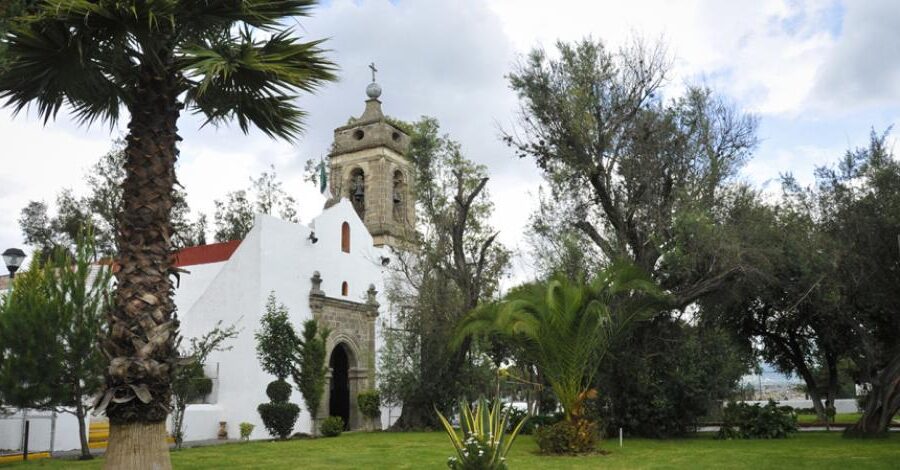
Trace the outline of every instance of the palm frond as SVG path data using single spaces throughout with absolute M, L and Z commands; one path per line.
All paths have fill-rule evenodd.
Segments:
M 283 31 L 264 41 L 256 41 L 248 29 L 235 36 L 223 35 L 215 39 L 183 48 L 178 64 L 192 84 L 187 91 L 186 105 L 207 116 L 207 123 L 217 124 L 235 118 L 243 132 L 247 132 L 251 123 L 268 135 L 292 140 L 301 133 L 304 114 L 294 102 L 300 91 L 310 92 L 326 82 L 334 79 L 335 66 L 324 58 L 318 41 L 304 43 L 293 37 L 289 30 Z
M 203 1 L 186 1 L 178 2 L 178 11 L 176 15 L 189 36 L 192 32 L 200 32 L 219 27 L 227 27 L 236 23 L 242 23 L 260 29 L 268 30 L 278 27 L 285 18 L 308 16 L 312 8 L 317 2 L 313 0 L 205 0 Z
M 8 33 L 8 65 L 0 74 L 0 98 L 17 113 L 32 103 L 36 104 L 38 113 L 46 122 L 55 116 L 64 104 L 68 103 L 78 119 L 89 124 L 97 119 L 113 123 L 118 119 L 123 89 L 116 85 L 97 63 L 100 52 L 94 42 L 95 38 L 67 27 L 64 22 L 53 20 L 43 20 L 39 23 L 16 27 Z

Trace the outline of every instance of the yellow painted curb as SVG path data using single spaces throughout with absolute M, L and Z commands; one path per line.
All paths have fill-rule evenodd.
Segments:
M 0 463 L 7 463 L 18 462 L 23 461 L 23 456 L 20 452 L 19 454 L 13 454 L 0 456 Z M 36 453 L 29 453 L 28 458 L 30 460 L 34 460 L 50 458 L 49 452 L 38 452 Z

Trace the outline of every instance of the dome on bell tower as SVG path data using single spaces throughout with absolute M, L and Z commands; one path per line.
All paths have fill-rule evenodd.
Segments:
M 381 86 L 377 83 L 373 81 L 367 86 L 366 91 L 367 96 L 371 99 L 378 99 L 382 92 Z

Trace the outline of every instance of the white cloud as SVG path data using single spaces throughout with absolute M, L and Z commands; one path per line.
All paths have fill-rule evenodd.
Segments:
M 45 128 L 38 119 L 25 119 L 24 114 L 13 121 L 8 112 L 2 111 L 0 125 L 0 250 L 13 246 L 25 248 L 21 243 L 21 234 L 17 222 L 21 210 L 28 200 L 43 200 L 53 206 L 57 192 L 63 188 L 70 188 L 76 191 L 83 191 L 85 184 L 82 177 L 86 169 L 110 148 L 110 141 L 104 137 L 104 131 L 80 131 L 64 124 L 49 123 Z M 0 267 L 4 273 L 6 268 Z
M 873 106 L 887 106 L 896 107 L 900 101 L 900 10 L 895 0 L 849 1 L 841 37 L 815 77 L 815 88 L 809 107 L 833 112 L 845 112 Z
M 551 47 L 556 39 L 575 40 L 589 35 L 615 46 L 634 33 L 652 39 L 663 36 L 676 58 L 672 87 L 676 91 L 684 80 L 703 80 L 765 119 L 776 117 L 784 125 L 818 118 L 823 107 L 839 113 L 850 103 L 887 105 L 895 116 L 900 95 L 895 27 L 898 10 L 890 3 L 798 0 L 765 0 L 757 2 L 725 2 L 714 0 L 607 2 L 564 0 L 552 2 L 509 0 L 450 2 L 435 0 L 338 0 L 319 7 L 312 18 L 300 19 L 298 31 L 308 38 L 329 37 L 330 57 L 339 64 L 341 81 L 299 101 L 309 113 L 306 136 L 296 145 L 275 142 L 255 131 L 246 137 L 234 126 L 198 129 L 202 121 L 196 116 L 184 116 L 179 124 L 183 142 L 178 173 L 193 208 L 212 214 L 212 200 L 228 191 L 248 186 L 249 179 L 272 164 L 300 203 L 301 218 L 308 220 L 320 210 L 323 198 L 300 175 L 305 161 L 326 155 L 334 129 L 362 111 L 365 86 L 370 79 L 367 63 L 377 63 L 385 113 L 411 121 L 422 115 L 436 116 L 472 159 L 488 165 L 492 178 L 489 188 L 496 203 L 495 226 L 501 230 L 501 240 L 512 248 L 524 248 L 522 233 L 535 201 L 532 193 L 541 181 L 532 160 L 519 160 L 497 139 L 498 125 L 508 128 L 514 120 L 517 103 L 504 78 L 517 56 L 536 46 Z M 61 115 L 60 122 L 44 128 L 32 117 L 21 116 L 15 121 L 0 119 L 0 248 L 21 244 L 16 219 L 28 199 L 52 199 L 64 185 L 83 190 L 82 171 L 110 147 L 111 135 L 103 128 L 86 132 Z M 785 131 L 775 141 L 762 134 L 767 143 L 765 155 L 748 166 L 744 175 L 761 183 L 786 170 L 808 175 L 812 164 L 838 156 L 831 142 L 817 146 L 814 136 L 793 138 Z M 841 24 L 840 13 L 845 6 L 847 19 Z M 842 125 L 839 116 L 831 128 Z

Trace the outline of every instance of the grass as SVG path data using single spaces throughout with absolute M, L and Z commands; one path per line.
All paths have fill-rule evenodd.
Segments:
M 836 413 L 834 423 L 839 424 L 848 424 L 846 425 L 854 424 L 861 418 L 862 413 Z M 821 423 L 815 414 L 798 414 L 798 422 L 801 424 L 816 424 Z M 894 424 L 900 424 L 900 417 L 896 416 L 892 420 Z
M 708 435 L 692 438 L 664 440 L 626 439 L 624 449 L 618 449 L 617 442 L 609 441 L 602 443 L 609 454 L 577 457 L 550 457 L 537 455 L 535 441 L 528 435 L 517 440 L 509 457 L 509 468 L 574 469 L 583 468 L 630 469 L 696 468 L 761 469 L 771 468 L 852 469 L 896 468 L 900 457 L 900 442 L 897 437 L 880 440 L 845 440 L 837 433 L 807 432 L 782 440 L 717 441 Z M 253 442 L 182 450 L 171 454 L 174 468 L 207 469 L 219 468 L 312 469 L 441 469 L 452 452 L 448 439 L 443 433 L 350 433 L 340 437 L 284 442 Z M 88 462 L 49 460 L 0 465 L 0 469 L 41 468 L 93 469 L 102 467 L 102 460 L 97 459 Z
M 861 418 L 861 413 L 836 413 L 834 423 L 839 424 L 854 424 Z M 811 424 L 820 423 L 818 417 L 814 414 L 798 414 L 797 418 L 800 424 Z

